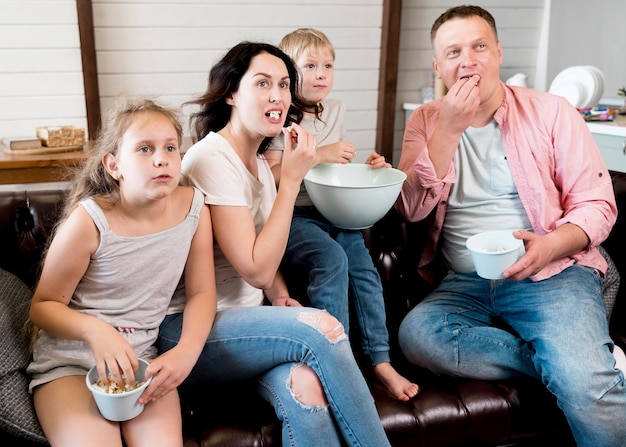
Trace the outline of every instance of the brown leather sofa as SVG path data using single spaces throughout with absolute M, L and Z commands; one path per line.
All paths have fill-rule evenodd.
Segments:
M 374 227 L 364 232 L 369 247 L 383 278 L 394 361 L 401 370 L 420 384 L 422 392 L 408 403 L 401 403 L 389 397 L 380 385 L 373 383 L 371 387 L 382 422 L 393 446 L 574 446 L 568 427 L 552 396 L 546 392 L 541 384 L 531 380 L 518 380 L 495 382 L 438 377 L 419 368 L 406 364 L 397 347 L 394 335 L 403 315 L 428 291 L 414 271 L 424 239 L 424 223 L 408 224 L 392 211 Z M 270 407 L 256 396 L 247 383 L 227 387 L 181 388 L 186 446 L 267 446 L 280 445 L 280 427 Z M 23 191 L 0 192 L 0 268 L 14 273 L 32 287 L 35 283 L 43 246 L 57 217 L 64 191 L 30 191 L 27 186 Z M 620 272 L 626 277 L 625 225 L 621 215 L 605 246 Z M 621 286 L 611 320 L 611 329 L 615 340 L 626 348 L 626 288 Z M 619 209 L 626 210 L 626 174 L 612 173 Z M 10 446 L 33 446 L 38 444 L 11 435 L 6 431 L 0 431 L 0 444 Z M 293 291 L 302 290 L 303 285 L 301 276 Z

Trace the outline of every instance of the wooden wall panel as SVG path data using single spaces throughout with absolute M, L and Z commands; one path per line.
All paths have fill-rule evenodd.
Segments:
M 244 0 L 234 3 L 228 1 L 206 0 L 171 2 L 152 0 L 127 2 L 121 1 L 93 0 L 93 5 L 101 104 L 104 112 L 119 94 L 142 94 L 154 96 L 173 106 L 178 106 L 205 90 L 209 68 L 232 46 L 243 40 L 257 40 L 277 44 L 283 35 L 298 27 L 316 27 L 326 33 L 335 46 L 336 54 L 335 86 L 331 95 L 344 101 L 348 110 L 348 139 L 356 144 L 359 151 L 356 160 L 364 160 L 375 147 L 382 4 L 383 0 L 295 1 L 276 0 L 269 2 Z M 183 111 L 185 119 L 192 110 L 186 107 Z
M 86 117 L 76 7 L 75 0 L 58 0 L 22 1 L 0 1 L 0 69 L 0 138 L 10 136 L 35 136 L 35 127 L 47 125 L 75 125 L 86 128 Z
M 236 3 L 226 0 L 92 0 L 96 56 L 98 68 L 98 99 L 104 112 L 116 96 L 122 94 L 149 94 L 177 106 L 204 90 L 209 68 L 231 46 L 243 39 L 260 40 L 276 43 L 286 33 L 299 26 L 317 27 L 327 33 L 336 47 L 336 85 L 332 95 L 343 100 L 348 108 L 349 139 L 355 142 L 360 151 L 357 160 L 364 159 L 376 145 L 377 117 L 383 17 L 383 0 L 271 0 L 267 2 L 240 0 Z M 75 124 L 86 128 L 85 108 L 75 1 L 71 0 L 0 1 L 0 59 L 9 63 L 0 64 L 0 136 L 28 134 L 37 125 Z M 426 84 L 431 67 L 429 29 L 434 19 L 448 7 L 458 4 L 455 0 L 402 0 L 398 62 L 395 97 L 395 118 L 392 125 L 394 162 L 398 161 L 404 120 L 403 102 L 421 102 L 420 88 Z M 532 86 L 545 0 L 485 0 L 476 3 L 489 9 L 496 17 L 504 50 L 503 79 L 519 71 L 527 73 Z

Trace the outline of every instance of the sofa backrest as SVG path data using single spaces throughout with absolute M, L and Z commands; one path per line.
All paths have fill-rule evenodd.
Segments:
M 20 191 L 0 191 L 0 267 L 18 276 L 30 287 L 34 287 L 40 272 L 42 255 L 55 224 L 59 217 L 67 190 L 60 189 L 48 190 L 26 190 Z M 416 304 L 428 290 L 428 286 L 419 276 L 416 271 L 427 228 L 424 222 L 408 223 L 392 211 L 373 227 L 364 231 L 364 237 L 379 270 L 386 289 L 394 298 L 393 302 L 388 302 L 388 320 L 400 320 L 409 308 Z M 626 343 L 626 249 L 626 217 L 620 213 L 616 224 L 608 239 L 603 245 L 609 253 L 622 277 L 617 299 L 612 315 L 611 326 L 613 333 L 624 334 Z M 611 172 L 618 210 L 626 211 L 626 173 Z M 393 327 L 400 321 L 389 321 Z
M 621 275 L 621 281 L 615 306 L 613 310 L 611 321 L 611 328 L 614 335 L 619 334 L 624 336 L 623 340 L 626 344 L 626 239 L 626 173 L 616 172 L 611 173 L 618 211 L 617 221 L 610 234 L 603 246 L 611 257 Z

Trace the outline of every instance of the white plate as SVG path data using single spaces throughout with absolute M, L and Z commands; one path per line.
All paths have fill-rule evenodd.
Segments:
M 592 66 L 585 66 L 588 70 L 592 72 L 596 77 L 596 93 L 592 100 L 591 108 L 597 106 L 601 99 L 604 93 L 605 83 L 605 79 L 603 74 L 601 70 L 596 67 Z
M 553 83 L 550 88 L 550 93 L 563 97 L 576 108 L 582 108 L 586 100 L 587 95 L 584 91 L 584 89 L 580 82 L 574 77 L 566 78 L 557 83 Z
M 565 97 L 571 104 L 578 108 L 592 107 L 596 105 L 600 99 L 603 93 L 603 76 L 595 67 L 587 66 L 574 66 L 567 68 L 559 73 L 554 79 L 550 87 L 549 92 Z

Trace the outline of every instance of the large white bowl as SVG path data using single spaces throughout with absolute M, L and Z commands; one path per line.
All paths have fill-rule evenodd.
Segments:
M 130 391 L 117 394 L 113 394 L 107 393 L 94 386 L 99 377 L 98 372 L 95 366 L 91 368 L 86 377 L 86 383 L 88 388 L 92 393 L 102 416 L 111 421 L 124 421 L 129 420 L 139 415 L 144 410 L 144 405 L 138 403 L 138 399 L 149 384 L 152 378 L 144 381 L 144 375 L 146 369 L 149 363 L 143 359 L 139 359 L 139 368 L 134 377 L 138 382 L 145 381 L 140 387 Z
M 320 164 L 311 169 L 304 178 L 305 187 L 311 200 L 322 215 L 337 227 L 354 230 L 368 228 L 382 218 L 393 205 L 399 194 L 407 174 L 394 168 L 384 168 L 372 169 L 369 165 L 356 163 L 346 164 Z

